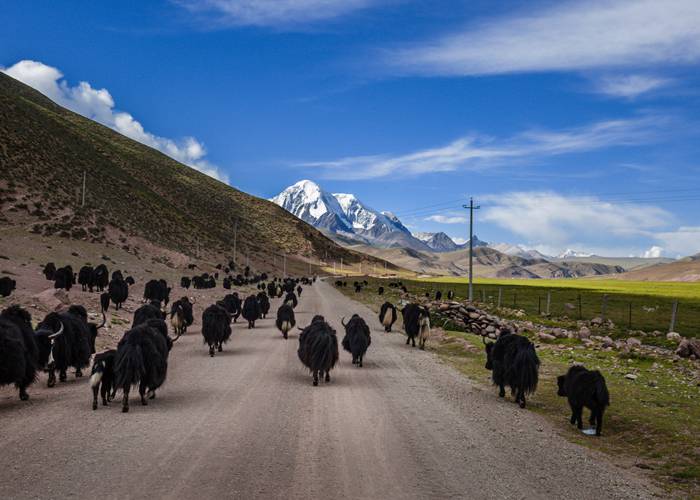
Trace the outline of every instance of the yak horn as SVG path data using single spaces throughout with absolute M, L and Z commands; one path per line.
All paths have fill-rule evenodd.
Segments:
M 344 328 L 347 325 L 344 322 L 344 315 L 341 319 L 341 323 Z
M 58 331 L 49 335 L 49 339 L 52 339 L 62 334 L 64 329 L 64 326 L 62 322 L 63 321 L 59 321 L 60 325 L 60 327 Z

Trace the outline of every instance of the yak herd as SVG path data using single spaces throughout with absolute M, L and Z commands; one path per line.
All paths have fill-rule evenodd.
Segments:
M 171 289 L 165 280 L 151 280 L 144 284 L 143 303 L 134 313 L 131 328 L 123 335 L 116 348 L 95 353 L 95 339 L 106 321 L 105 312 L 112 303 L 118 311 L 129 296 L 129 287 L 136 281 L 117 270 L 110 275 L 106 265 L 84 266 L 75 274 L 70 265 L 58 268 L 50 262 L 42 269 L 46 279 L 54 282 L 54 287 L 69 290 L 76 283 L 81 285 L 83 291 L 100 291 L 102 323 L 98 325 L 89 321 L 86 309 L 80 305 L 72 305 L 64 312 L 49 312 L 34 329 L 30 313 L 18 306 L 9 306 L 0 313 L 0 385 L 16 385 L 21 400 L 29 399 L 27 390 L 41 370 L 48 373 L 48 386 L 53 387 L 57 380 L 65 382 L 72 367 L 77 378 L 92 364 L 90 383 L 93 397 L 92 408 L 97 409 L 99 395 L 103 405 L 108 405 L 118 390 L 122 390 L 122 412 L 129 412 L 129 391 L 137 385 L 141 403 L 146 405 L 166 379 L 169 354 L 174 344 L 194 322 L 194 299 L 185 296 L 171 303 L 169 321 L 174 337 L 169 336 L 167 323 Z M 232 286 L 257 285 L 258 292 L 242 299 L 235 291 L 203 309 L 201 333 L 211 357 L 222 350 L 232 335 L 232 323 L 242 316 L 250 330 L 269 314 L 271 298 L 282 298 L 276 314 L 275 324 L 285 340 L 296 326 L 295 311 L 304 285 L 312 285 L 317 278 L 268 278 L 267 274 L 254 275 L 247 266 L 243 273 L 233 277 L 229 274 L 234 265 L 217 266 L 225 275 L 221 286 L 228 291 Z M 503 332 L 495 342 L 486 343 L 486 368 L 492 372 L 492 380 L 502 398 L 508 385 L 516 402 L 524 409 L 527 396 L 536 390 L 540 363 L 534 345 L 524 336 Z M 582 429 L 582 408 L 591 409 L 590 421 L 600 436 L 604 411 L 610 402 L 605 380 L 599 372 L 575 366 L 558 378 L 558 395 L 567 398 L 572 411 L 571 422 Z M 339 346 L 336 330 L 320 315 L 315 315 L 308 326 L 299 329 L 298 358 L 312 375 L 314 387 L 321 378 L 330 383 L 330 373 L 339 359 Z M 361 316 L 354 314 L 348 321 L 340 320 L 346 332 L 340 344 L 351 355 L 353 365 L 361 368 L 371 341 L 370 328 Z M 430 312 L 426 307 L 415 303 L 408 303 L 400 310 L 407 344 L 424 349 L 430 334 Z M 180 288 L 215 288 L 220 273 L 181 277 Z M 396 306 L 387 300 L 381 306 L 378 319 L 386 332 L 391 332 L 398 315 Z M 17 284 L 8 278 L 0 278 L 0 295 L 9 297 Z M 400 282 L 387 285 L 407 293 L 406 287 Z M 356 293 L 369 283 L 353 282 Z M 336 287 L 347 287 L 347 281 L 335 281 Z M 384 287 L 379 287 L 377 295 L 384 295 Z M 450 291 L 447 295 L 451 300 L 455 295 Z

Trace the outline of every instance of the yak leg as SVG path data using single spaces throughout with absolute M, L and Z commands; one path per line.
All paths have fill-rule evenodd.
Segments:
M 141 404 L 144 405 L 144 406 L 148 404 L 145 396 L 146 392 L 146 385 L 142 380 L 139 385 L 139 393 L 141 400 Z
M 358 360 L 359 366 L 360 367 L 364 366 L 363 365 L 363 355 L 360 355 L 359 358 L 359 362 Z
M 64 382 L 67 380 L 67 376 L 66 371 L 65 369 L 61 369 L 59 372 L 59 380 L 60 382 Z
M 603 411 L 602 409 L 598 409 L 595 413 L 596 413 L 596 436 L 600 436 L 602 431 L 603 419 Z
M 596 410 L 592 409 L 591 412 L 591 414 L 589 420 L 589 424 L 592 425 L 596 425 L 596 418 L 597 414 Z
M 499 397 L 503 398 L 504 396 L 505 398 L 505 388 L 503 384 L 499 384 Z
M 29 396 L 26 390 L 26 386 L 20 386 L 19 389 L 19 394 L 20 400 L 25 401 L 29 399 Z
M 583 425 L 582 424 L 582 414 L 583 408 L 579 406 L 579 407 L 574 408 L 574 422 L 576 425 L 578 429 L 582 429 Z
M 125 413 L 129 411 L 129 398 L 130 384 L 125 384 L 123 387 L 122 411 L 123 412 Z
M 215 346 L 212 344 L 210 344 L 209 349 L 209 353 L 210 357 L 214 357 L 215 353 Z
M 329 371 L 326 371 L 325 380 L 325 382 L 330 382 L 331 378 L 330 380 L 330 375 Z
M 93 397 L 92 410 L 96 410 L 98 406 L 98 394 L 100 387 L 99 385 L 92 387 Z
M 47 386 L 50 387 L 54 387 L 56 383 L 56 379 L 55 370 L 53 367 L 50 367 L 48 371 L 48 377 Z
M 521 408 L 525 408 L 526 404 L 526 401 L 524 391 L 520 390 L 518 391 L 519 405 Z
M 102 401 L 103 406 L 108 406 L 109 393 L 109 389 L 108 385 L 104 383 L 104 380 L 101 384 L 100 390 Z
M 313 384 L 314 386 L 318 386 L 318 378 L 319 380 L 318 374 L 318 370 L 314 370 L 313 375 Z
M 82 372 L 80 368 L 77 368 L 75 374 L 76 378 L 79 378 L 83 376 Z
M 223 351 L 222 344 L 221 340 L 218 344 L 218 351 L 221 352 Z

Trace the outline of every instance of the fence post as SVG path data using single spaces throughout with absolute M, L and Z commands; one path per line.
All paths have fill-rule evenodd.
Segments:
M 608 296 L 609 295 L 605 294 L 603 296 L 601 308 L 601 317 L 604 321 L 606 318 L 607 304 Z
M 677 314 L 678 305 L 678 301 L 673 301 L 672 312 L 671 321 L 670 325 L 669 332 L 671 332 L 675 331 L 675 326 Z
M 501 308 L 502 300 L 502 289 L 503 288 L 499 287 L 498 292 L 498 302 L 497 307 L 500 308 Z
M 551 298 L 551 291 L 548 291 L 547 296 L 546 313 L 549 317 L 550 314 Z

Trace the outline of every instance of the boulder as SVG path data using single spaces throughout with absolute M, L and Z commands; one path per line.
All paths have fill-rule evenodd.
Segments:
M 642 343 L 640 340 L 633 337 L 629 337 L 626 342 L 629 347 L 639 347 L 643 344 Z
M 677 343 L 681 342 L 682 338 L 682 337 L 679 333 L 675 332 L 671 332 L 667 333 L 666 338 L 670 341 Z
M 700 340 L 696 339 L 683 339 L 679 344 L 675 354 L 683 358 L 689 358 L 693 356 L 697 358 L 700 357 Z
M 50 311 L 56 311 L 71 303 L 68 293 L 62 289 L 55 289 L 51 288 L 43 291 L 31 297 L 44 309 Z
M 541 331 L 537 333 L 538 339 L 544 341 L 552 341 L 556 339 L 556 337 L 555 336 L 550 334 L 543 331 Z
M 591 332 L 589 328 L 585 326 L 582 326 L 579 331 L 577 336 L 581 339 L 587 339 L 591 337 Z

